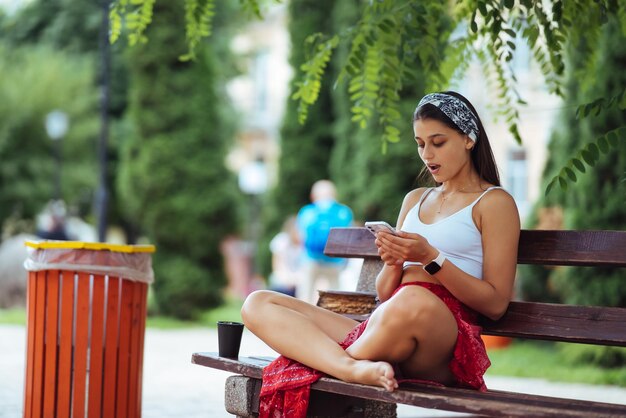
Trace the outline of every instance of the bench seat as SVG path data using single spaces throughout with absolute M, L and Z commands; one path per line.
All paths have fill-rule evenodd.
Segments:
M 396 416 L 396 403 L 421 407 L 474 414 L 481 416 L 510 417 L 626 417 L 626 405 L 605 403 L 493 390 L 487 392 L 430 385 L 413 385 L 389 392 L 377 387 L 344 382 L 330 377 L 326 377 L 313 384 L 308 416 L 364 417 L 389 418 Z M 626 347 L 626 308 L 512 301 L 504 316 L 497 321 L 481 318 L 482 334 L 518 338 Z M 520 235 L 518 263 L 552 266 L 596 266 L 618 268 L 626 267 L 626 231 L 535 231 L 523 230 Z M 329 256 L 364 259 L 356 291 L 320 291 L 319 306 L 360 321 L 365 320 L 377 306 L 374 290 L 376 277 L 383 264 L 378 256 L 373 235 L 364 228 L 333 228 L 324 251 Z M 253 417 L 258 414 L 258 399 L 263 368 L 272 358 L 240 357 L 236 359 L 219 358 L 215 353 L 193 353 L 192 363 L 237 374 L 228 378 L 226 388 L 226 410 L 238 416 Z
M 525 417 L 552 417 L 556 418 L 567 417 L 593 418 L 626 417 L 626 405 L 577 400 L 493 390 L 481 393 L 474 390 L 426 385 L 411 385 L 411 387 L 401 387 L 393 392 L 388 392 L 379 387 L 349 383 L 329 377 L 323 377 L 311 387 L 313 391 L 325 392 L 395 404 L 399 403 L 428 408 L 492 416 Z M 257 381 L 259 391 L 262 375 L 262 369 L 274 358 L 266 357 L 245 357 L 241 356 L 237 359 L 224 358 L 210 352 L 193 353 L 192 363 L 237 374 Z M 258 391 L 254 405 L 249 405 L 251 417 L 258 412 Z M 241 414 L 240 408 L 232 404 L 226 408 Z M 316 401 L 314 396 L 311 396 L 311 409 Z M 339 404 L 333 404 L 332 409 L 337 412 Z M 229 389 L 233 390 L 232 381 Z

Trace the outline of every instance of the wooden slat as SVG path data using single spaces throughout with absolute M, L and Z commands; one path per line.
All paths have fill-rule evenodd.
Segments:
M 505 336 L 603 345 L 626 346 L 626 308 L 621 308 L 586 306 L 579 306 L 515 301 L 510 303 L 507 313 L 498 321 L 494 321 L 482 318 L 483 334 Z M 373 310 L 375 294 L 366 292 L 330 291 L 322 291 L 317 305 L 335 312 L 340 313 L 353 319 L 361 321 L 365 320 Z M 359 304 L 368 309 L 360 309 L 355 306 Z
M 518 263 L 522 264 L 603 266 L 626 267 L 626 231 L 554 231 L 524 230 L 521 235 L 518 256 Z
M 116 416 L 121 417 L 127 416 L 128 410 L 129 382 L 129 374 L 131 358 L 130 348 L 131 334 L 131 326 L 134 288 L 129 280 L 122 279 L 122 289 L 120 309 L 120 328 L 118 348 L 118 365 L 116 395 Z
M 87 360 L 89 325 L 89 309 L 90 303 L 89 299 L 90 277 L 89 273 L 80 272 L 75 274 L 77 275 L 77 289 L 75 323 L 75 346 L 73 368 L 72 401 L 72 416 L 75 418 L 84 418 L 85 414 L 85 409 L 87 386 Z
M 91 330 L 89 368 L 89 376 L 88 405 L 87 418 L 101 418 L 103 378 L 104 330 L 104 317 L 105 277 L 102 275 L 93 275 L 92 299 Z
M 44 390 L 43 417 L 55 416 L 56 402 L 56 384 L 58 368 L 57 356 L 58 352 L 58 331 L 59 293 L 59 270 L 50 270 L 47 274 L 46 284 L 47 288 L 45 305 L 46 309 L 45 351 Z
M 33 386 L 34 380 L 34 365 L 35 351 L 36 347 L 35 342 L 36 311 L 37 303 L 37 286 L 39 282 L 37 279 L 38 272 L 29 272 L 27 287 L 27 349 L 26 358 L 24 404 L 24 418 L 30 418 L 32 414 Z
M 46 271 L 41 271 L 37 273 L 37 279 L 38 283 L 36 288 L 37 296 L 36 294 L 37 306 L 35 307 L 34 336 L 34 374 L 32 390 L 32 406 L 31 413 L 33 418 L 38 418 L 42 416 L 43 396 L 44 345 L 45 329 L 45 303 L 46 281 Z
M 140 286 L 140 317 L 139 328 L 140 326 L 139 335 L 140 335 L 139 342 L 137 364 L 138 362 L 137 385 L 137 399 L 139 412 L 138 417 L 141 417 L 143 372 L 143 360 L 144 350 L 145 332 L 147 313 L 147 306 L 148 284 L 142 283 Z
M 139 369 L 141 365 L 139 362 L 140 355 L 139 351 L 140 345 L 140 339 L 143 338 L 141 322 L 143 321 L 142 303 L 141 299 L 143 295 L 142 288 L 145 284 L 140 282 L 131 282 L 128 280 L 133 288 L 132 305 L 132 316 L 130 334 L 130 358 L 129 379 L 128 402 L 128 417 L 139 417 L 141 409 L 140 400 L 138 396 L 138 385 Z
M 116 399 L 117 363 L 119 323 L 119 308 L 120 278 L 109 276 L 107 284 L 106 322 L 104 359 L 103 394 L 103 417 L 115 417 Z
M 626 412 L 626 405 L 567 399 L 499 391 L 488 391 L 483 393 L 472 390 L 424 385 L 415 385 L 408 388 L 403 387 L 393 392 L 388 392 L 379 387 L 349 383 L 331 378 L 321 378 L 318 382 L 312 385 L 312 389 L 339 394 L 388 402 L 399 403 L 430 408 L 495 416 L 524 417 L 600 417 L 623 416 Z M 221 358 L 215 353 L 193 353 L 191 363 L 226 371 L 258 379 L 262 378 L 262 368 L 272 359 L 243 357 L 236 359 Z
M 73 316 L 75 288 L 74 287 L 74 274 L 67 271 L 61 271 L 61 292 L 60 333 L 58 365 L 57 396 L 57 417 L 69 417 L 70 413 L 71 379 L 72 361 Z
M 585 266 L 601 266 L 626 267 L 626 231 L 560 231 L 538 230 L 521 230 L 518 255 L 518 264 L 525 264 Z M 324 253 L 331 256 L 350 258 L 378 257 L 373 235 L 365 228 L 358 227 L 354 228 L 332 228 Z
M 324 252 L 327 256 L 350 258 L 365 258 L 370 257 L 379 258 L 378 253 L 374 241 L 374 236 L 368 229 L 361 227 L 351 227 L 347 228 L 331 228 Z
M 626 308 L 562 305 L 556 304 L 521 302 L 511 302 L 505 315 L 499 321 L 493 321 L 483 318 L 483 333 L 493 335 L 593 344 L 622 346 L 626 346 Z

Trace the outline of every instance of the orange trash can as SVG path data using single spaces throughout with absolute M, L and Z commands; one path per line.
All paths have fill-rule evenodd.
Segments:
M 119 245 L 78 242 L 45 241 L 25 243 L 29 248 L 29 256 L 24 264 L 29 273 L 27 287 L 27 345 L 23 418 L 53 417 L 57 418 L 82 417 L 126 417 L 133 418 L 141 416 L 143 355 L 148 285 L 153 281 L 153 275 L 151 255 L 155 249 L 152 245 Z

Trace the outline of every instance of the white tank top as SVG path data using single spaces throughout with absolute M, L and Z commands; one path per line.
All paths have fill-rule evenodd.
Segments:
M 502 189 L 495 186 L 489 188 L 484 192 L 473 202 L 469 205 L 447 217 L 431 224 L 426 224 L 421 221 L 419 215 L 422 202 L 433 189 L 429 189 L 423 193 L 418 203 L 408 212 L 401 228 L 402 231 L 419 234 L 426 238 L 430 244 L 444 254 L 446 258 L 460 269 L 478 279 L 482 279 L 482 273 L 483 255 L 481 235 L 472 218 L 472 209 L 485 194 L 494 189 Z M 405 262 L 403 267 L 423 264 L 418 262 Z

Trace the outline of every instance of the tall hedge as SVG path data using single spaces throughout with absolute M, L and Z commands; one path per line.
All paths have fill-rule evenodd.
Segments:
M 194 317 L 200 310 L 218 305 L 222 299 L 221 291 L 226 282 L 219 243 L 228 235 L 237 232 L 238 190 L 234 176 L 225 168 L 224 163 L 228 145 L 233 143 L 235 124 L 224 90 L 225 76 L 220 70 L 228 59 L 225 34 L 216 33 L 209 44 L 202 47 L 196 62 L 181 62 L 178 57 L 186 52 L 183 33 L 179 30 L 183 22 L 182 8 L 171 2 L 158 2 L 154 15 L 154 23 L 148 30 L 149 43 L 131 50 L 130 135 L 122 140 L 123 156 L 120 169 L 119 186 L 127 209 L 158 249 L 154 257 L 155 277 L 155 295 L 161 313 L 184 318 Z
M 574 71 L 568 75 L 567 92 L 563 114 L 552 135 L 549 147 L 549 157 L 544 178 L 551 179 L 574 151 L 603 133 L 626 124 L 626 112 L 616 107 L 599 114 L 577 120 L 573 111 L 577 105 L 590 102 L 600 97 L 613 97 L 625 88 L 626 74 L 623 70 L 626 59 L 626 45 L 619 25 L 613 16 L 608 24 L 602 27 L 600 49 L 589 51 L 583 39 L 570 47 L 570 57 Z M 556 189 L 539 202 L 539 207 L 561 206 L 563 210 L 563 228 L 576 230 L 597 229 L 626 230 L 626 188 L 624 181 L 626 174 L 626 142 L 620 139 L 620 145 L 610 154 L 601 154 L 596 165 L 578 178 L 578 182 L 566 191 Z M 562 300 L 569 303 L 618 306 L 626 306 L 626 290 L 623 273 L 619 269 L 597 268 L 556 268 L 543 273 L 537 272 L 540 281 L 543 276 L 546 287 L 544 294 L 556 294 Z M 523 287 L 531 297 L 540 297 L 541 285 L 531 274 L 525 274 Z
M 93 86 L 93 69 L 90 60 L 54 50 L 48 46 L 23 46 L 19 48 L 11 48 L 0 45 L 0 146 L 0 226 L 10 217 L 14 220 L 33 219 L 36 215 L 54 195 L 57 170 L 55 155 L 59 144 L 61 160 L 61 197 L 72 206 L 82 202 L 85 192 L 94 189 L 97 179 L 93 167 L 97 162 L 93 151 L 98 129 L 97 118 L 97 92 Z M 69 117 L 69 129 L 60 143 L 51 141 L 45 130 L 45 119 L 48 112 L 57 109 L 63 110 Z
M 101 63 L 100 38 L 102 27 L 102 2 L 90 0 L 33 0 L 4 22 L 0 31 L 2 38 L 10 45 L 17 48 L 29 45 L 48 46 L 83 61 L 88 61 L 91 71 L 90 80 L 94 93 L 101 88 L 102 67 Z M 124 127 L 119 123 L 126 109 L 128 88 L 126 63 L 123 55 L 124 45 L 118 43 L 110 47 L 109 114 L 109 135 L 107 147 L 107 173 L 108 201 L 107 219 L 109 225 L 122 225 L 126 231 L 129 239 L 133 240 L 133 230 L 119 209 L 117 193 L 113 186 L 116 181 L 118 158 L 118 145 L 116 141 Z M 81 188 L 79 197 L 68 202 L 73 206 L 78 206 L 79 214 L 88 218 L 95 224 L 94 196 L 98 187 L 98 139 L 101 128 L 99 109 L 100 103 L 98 97 L 94 97 L 93 109 L 94 115 L 90 136 L 82 134 L 82 141 L 88 142 L 85 152 L 78 158 L 85 162 L 90 162 L 89 175 L 93 180 L 89 186 Z M 86 94 L 74 94 L 60 107 L 64 107 Z M 70 199 L 71 195 L 66 192 L 63 198 Z M 86 175 L 82 174 L 77 177 L 84 179 Z M 77 119 L 72 115 L 71 123 Z

